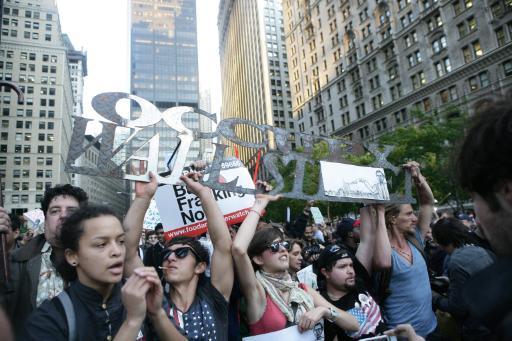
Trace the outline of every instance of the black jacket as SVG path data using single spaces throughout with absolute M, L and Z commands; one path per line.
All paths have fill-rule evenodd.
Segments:
M 97 291 L 82 284 L 78 281 L 74 281 L 67 290 L 74 307 L 76 319 L 76 327 L 78 335 L 77 341 L 100 340 L 106 340 L 110 334 L 112 340 L 120 328 L 125 318 L 125 311 L 121 299 L 121 283 L 117 283 L 112 290 L 112 294 L 104 306 L 103 303 L 103 297 Z M 46 301 L 30 315 L 18 340 L 37 340 L 68 341 L 68 328 L 64 309 L 58 298 L 56 297 L 49 301 Z

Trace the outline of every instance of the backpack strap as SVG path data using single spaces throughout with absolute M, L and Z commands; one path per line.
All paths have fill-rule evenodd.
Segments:
M 68 293 L 64 290 L 57 296 L 64 309 L 65 314 L 68 327 L 68 341 L 77 341 L 76 317 L 74 307 Z

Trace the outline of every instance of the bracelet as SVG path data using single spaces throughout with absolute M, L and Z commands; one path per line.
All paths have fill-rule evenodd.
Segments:
M 262 216 L 259 212 L 253 209 L 250 209 L 249 212 L 252 212 L 250 211 L 255 212 L 261 219 Z

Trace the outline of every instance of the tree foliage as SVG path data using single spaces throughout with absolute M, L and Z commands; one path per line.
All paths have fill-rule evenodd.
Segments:
M 450 107 L 441 112 L 435 112 L 430 115 L 417 110 L 410 114 L 413 123 L 409 126 L 401 127 L 380 137 L 377 141 L 380 145 L 394 145 L 396 149 L 386 158 L 393 164 L 399 166 L 410 160 L 415 160 L 421 164 L 423 174 L 427 179 L 432 188 L 439 205 L 443 205 L 449 202 L 455 202 L 458 207 L 462 207 L 462 202 L 468 198 L 458 186 L 455 180 L 454 162 L 457 148 L 463 137 L 467 114 L 461 112 L 455 107 Z M 326 142 L 320 142 L 314 145 L 313 154 L 314 163 L 307 163 L 304 179 L 304 193 L 312 194 L 317 192 L 320 169 L 319 160 L 325 159 L 328 154 L 328 148 Z M 285 198 L 269 206 L 267 214 L 267 218 L 274 221 L 284 221 L 286 216 L 286 207 L 290 207 L 292 212 L 292 218 L 301 212 L 305 204 L 304 200 L 289 199 Z M 344 214 L 357 209 L 357 204 L 321 202 L 317 204 L 326 217 L 328 210 L 331 217 Z M 280 170 L 285 182 L 284 192 L 292 190 L 295 167 L 295 161 L 285 166 L 281 165 Z M 369 152 L 361 155 L 349 155 L 344 157 L 350 162 L 359 165 L 369 165 L 374 161 L 374 157 Z M 403 187 L 403 175 L 392 179 L 392 192 Z

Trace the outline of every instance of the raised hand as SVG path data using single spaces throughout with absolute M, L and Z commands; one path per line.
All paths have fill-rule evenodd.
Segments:
M 405 164 L 402 167 L 410 170 L 412 179 L 417 189 L 418 197 L 420 205 L 433 205 L 435 200 L 433 193 L 425 178 L 421 173 L 419 163 L 415 161 L 410 161 Z
M 146 182 L 136 181 L 135 184 L 135 194 L 137 198 L 142 198 L 150 200 L 152 199 L 158 187 L 158 182 L 156 177 L 150 170 L 149 174 L 150 182 Z M 145 165 L 143 161 L 140 161 L 139 174 L 145 173 Z M 132 173 L 134 170 L 132 167 Z
M 151 285 L 145 278 L 135 274 L 132 274 L 122 288 L 122 301 L 127 313 L 126 320 L 136 323 L 141 322 L 144 320 L 146 313 L 146 294 L 149 289 Z
M 415 161 L 409 161 L 405 164 L 401 166 L 405 169 L 409 169 L 410 170 L 412 179 L 416 182 L 420 178 L 421 174 L 420 167 L 419 163 Z
M 203 173 L 194 171 L 190 172 L 185 175 L 182 175 L 180 178 L 185 184 L 188 190 L 197 196 L 200 197 L 203 195 L 211 193 L 211 190 L 207 187 L 203 185 L 199 182 L 202 177 L 203 177 Z
M 146 299 L 147 311 L 149 315 L 155 315 L 159 313 L 162 308 L 163 294 L 163 290 L 161 282 L 156 271 L 154 267 L 141 267 L 134 270 L 134 274 L 144 279 L 148 282 L 150 286 L 146 293 Z
M 274 188 L 268 183 L 263 181 L 257 180 L 256 185 L 255 206 L 257 205 L 266 206 L 269 202 L 278 200 L 283 196 L 279 195 L 271 195 L 267 194 Z

